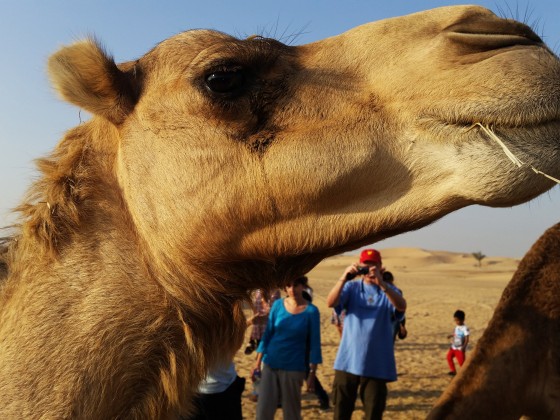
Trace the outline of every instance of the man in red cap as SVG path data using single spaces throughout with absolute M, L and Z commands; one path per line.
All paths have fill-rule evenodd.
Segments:
M 333 387 L 334 420 L 351 420 L 358 391 L 364 407 L 365 419 L 381 419 L 386 405 L 387 389 L 386 383 L 397 379 L 394 351 L 393 329 L 392 324 L 395 318 L 402 318 L 406 309 L 406 302 L 396 287 L 384 281 L 382 275 L 382 262 L 380 252 L 374 249 L 366 249 L 361 252 L 359 263 L 347 267 L 342 276 L 328 294 L 327 303 L 329 307 L 342 306 L 346 311 L 342 336 L 334 366 L 335 372 Z M 360 273 L 362 277 L 354 280 Z

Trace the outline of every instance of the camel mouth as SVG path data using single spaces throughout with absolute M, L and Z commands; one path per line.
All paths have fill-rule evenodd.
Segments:
M 538 169 L 530 163 L 524 162 L 517 157 L 505 144 L 496 134 L 492 129 L 481 124 L 478 123 L 474 125 L 477 126 L 484 132 L 486 136 L 493 140 L 501 147 L 505 154 L 512 162 L 515 165 L 519 168 L 525 167 L 529 167 L 534 173 L 541 175 L 558 184 L 560 184 L 560 180 Z
M 504 137 L 509 139 L 519 137 L 531 139 L 531 138 L 540 139 L 539 147 L 544 147 L 548 150 L 556 154 L 560 153 L 560 117 L 552 117 L 539 120 L 532 120 L 524 122 L 486 118 L 458 119 L 425 118 L 420 123 L 421 127 L 439 138 L 457 138 L 458 132 L 461 137 L 469 132 L 478 131 L 492 132 L 499 137 Z
M 543 119 L 522 124 L 500 124 L 496 121 L 488 122 L 474 119 L 444 120 L 430 117 L 430 121 L 423 121 L 424 127 L 435 137 L 441 139 L 447 139 L 451 138 L 472 141 L 478 141 L 482 138 L 498 146 L 508 159 L 517 167 L 530 169 L 536 174 L 544 177 L 560 185 L 560 175 L 553 160 L 554 156 L 560 155 L 560 118 L 550 118 Z M 523 146 L 515 145 L 510 139 L 521 138 L 528 139 Z M 475 137 L 466 137 L 472 132 Z M 538 149 L 533 146 L 538 143 Z M 537 149 L 542 153 L 536 153 Z
M 560 110 L 555 107 L 547 107 L 539 106 L 542 115 L 529 115 L 521 110 L 514 110 L 508 114 L 499 109 L 492 111 L 491 109 L 483 114 L 466 116 L 464 111 L 456 110 L 453 112 L 446 112 L 445 116 L 440 113 L 430 111 L 425 113 L 418 118 L 420 125 L 429 128 L 435 129 L 445 127 L 456 129 L 469 129 L 477 124 L 509 131 L 524 130 L 534 130 L 558 126 L 560 133 Z

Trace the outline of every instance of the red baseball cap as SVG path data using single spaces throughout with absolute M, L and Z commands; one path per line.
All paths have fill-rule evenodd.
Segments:
M 359 262 L 361 263 L 380 264 L 382 263 L 380 252 L 374 249 L 366 249 L 361 252 Z

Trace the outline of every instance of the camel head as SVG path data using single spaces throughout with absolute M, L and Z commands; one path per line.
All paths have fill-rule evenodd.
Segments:
M 177 264 L 210 268 L 216 277 L 229 279 L 232 288 L 247 289 L 280 282 L 310 269 L 322 258 L 428 224 L 448 213 L 468 205 L 511 206 L 527 201 L 550 189 L 554 182 L 533 172 L 529 164 L 553 176 L 560 177 L 560 61 L 527 25 L 501 18 L 481 7 L 459 6 L 442 8 L 363 25 L 337 36 L 302 46 L 288 46 L 274 40 L 254 36 L 243 40 L 209 30 L 190 30 L 165 40 L 139 59 L 118 65 L 91 39 L 63 48 L 51 57 L 48 68 L 54 85 L 64 99 L 94 114 L 89 124 L 102 138 L 95 147 L 106 150 L 121 197 L 120 205 L 130 214 L 131 226 L 162 274 L 172 272 Z M 500 146 L 484 128 L 490 129 L 527 166 L 513 166 Z

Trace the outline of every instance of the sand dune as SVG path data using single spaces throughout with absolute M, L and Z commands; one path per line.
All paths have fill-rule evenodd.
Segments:
M 471 254 L 466 254 L 410 248 L 381 249 L 384 267 L 395 275 L 395 284 L 401 288 L 408 303 L 407 320 L 408 338 L 396 342 L 396 355 L 399 380 L 389 385 L 388 406 L 385 415 L 385 419 L 424 419 L 432 405 L 449 382 L 445 357 L 448 346 L 446 336 L 453 331 L 453 312 L 459 308 L 466 312 L 466 323 L 471 329 L 471 339 L 474 346 L 483 332 L 504 289 L 517 267 L 519 260 L 501 257 L 488 257 L 483 260 L 480 268 Z M 318 377 L 329 394 L 334 374 L 333 365 L 339 341 L 338 332 L 330 323 L 330 311 L 325 302 L 326 296 L 346 266 L 357 260 L 357 255 L 343 255 L 326 259 L 307 275 L 315 293 L 314 302 L 321 312 L 323 364 L 319 368 Z M 246 356 L 240 349 L 235 359 L 240 374 L 248 379 L 246 391 L 243 396 L 243 412 L 246 419 L 254 419 L 256 404 L 248 399 L 251 388 L 249 372 L 254 363 L 254 355 Z M 303 415 L 304 419 L 332 419 L 332 410 L 322 412 L 314 395 L 303 393 Z M 363 414 L 359 400 L 353 419 L 361 419 Z M 282 419 L 282 411 L 278 410 L 275 419 Z

